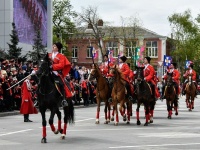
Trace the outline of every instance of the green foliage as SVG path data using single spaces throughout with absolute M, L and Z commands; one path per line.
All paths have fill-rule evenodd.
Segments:
M 21 52 L 22 48 L 18 47 L 17 46 L 19 42 L 19 40 L 15 24 L 16 23 L 12 23 L 13 31 L 12 29 L 12 34 L 10 34 L 11 40 L 10 38 L 10 43 L 7 43 L 9 47 L 8 54 L 8 58 L 18 58 L 21 54 Z
M 200 55 L 198 55 L 200 52 L 200 36 L 199 22 L 200 18 L 199 16 L 195 19 L 192 18 L 190 10 L 187 10 L 183 13 L 176 13 L 171 15 L 168 19 L 172 28 L 173 38 L 173 44 L 175 47 L 174 52 L 173 50 L 171 54 L 173 57 L 173 61 L 174 59 L 177 63 L 178 61 L 178 65 L 182 73 L 184 72 L 185 68 L 184 69 L 185 64 L 185 60 L 191 60 L 193 61 L 198 60 L 200 59 Z
M 53 42 L 61 41 L 59 42 L 64 43 L 62 42 L 67 43 L 64 40 L 68 39 L 72 34 L 76 32 L 76 28 L 75 25 L 71 20 L 77 16 L 76 12 L 74 11 L 72 11 L 72 5 L 70 4 L 70 0 L 53 0 L 53 35 Z
M 33 39 L 34 43 L 33 47 L 32 45 L 33 51 L 29 52 L 28 55 L 33 61 L 36 61 L 42 58 L 40 57 L 45 54 L 47 51 L 45 47 L 42 43 L 41 34 L 39 29 L 36 30 L 35 38 Z

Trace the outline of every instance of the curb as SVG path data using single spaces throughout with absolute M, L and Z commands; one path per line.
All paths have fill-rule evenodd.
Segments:
M 15 111 L 5 112 L 0 112 L 0 117 L 11 116 L 15 115 L 19 115 L 20 113 L 20 111 L 18 110 L 13 110 Z M 96 104 L 89 104 L 88 106 L 80 105 L 74 105 L 74 107 L 75 109 L 82 108 L 94 107 L 98 105 Z M 62 110 L 62 107 L 59 109 Z M 103 105 L 102 103 L 101 105 Z M 49 111 L 48 109 L 47 111 Z

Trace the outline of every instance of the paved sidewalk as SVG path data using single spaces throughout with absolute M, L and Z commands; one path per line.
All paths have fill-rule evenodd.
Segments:
M 20 111 L 18 110 L 13 110 L 15 111 L 1 112 L 0 113 L 0 117 L 10 116 L 15 115 L 19 115 L 20 113 Z M 74 105 L 75 110 L 76 109 L 81 108 L 93 107 L 98 105 L 96 104 L 89 104 L 88 106 L 84 106 L 83 104 L 79 105 Z M 100 104 L 103 105 L 103 102 Z M 60 109 L 62 110 L 62 106 Z

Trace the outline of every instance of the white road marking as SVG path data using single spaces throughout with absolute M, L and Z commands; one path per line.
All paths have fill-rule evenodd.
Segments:
M 26 129 L 28 130 L 23 130 L 12 132 L 6 133 L 4 134 L 0 134 L 0 137 L 3 136 L 14 134 L 18 133 L 25 132 L 33 130 L 34 129 Z
M 177 146 L 184 146 L 185 144 L 185 146 L 200 145 L 200 143 L 186 143 L 182 144 L 167 144 L 153 145 L 143 145 L 129 146 L 125 146 L 111 147 L 108 148 L 112 149 L 118 149 L 131 148 L 135 148 L 150 147 L 162 147 Z
M 22 143 L 13 142 L 5 140 L 0 140 L 0 146 L 5 145 L 3 146 L 7 145 L 11 145 L 22 144 Z

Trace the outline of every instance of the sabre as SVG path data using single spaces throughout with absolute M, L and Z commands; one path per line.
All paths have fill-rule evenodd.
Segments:
M 12 88 L 18 84 L 23 81 L 27 78 L 33 74 L 30 74 L 24 78 L 13 85 L 7 89 L 5 90 L 8 90 Z

